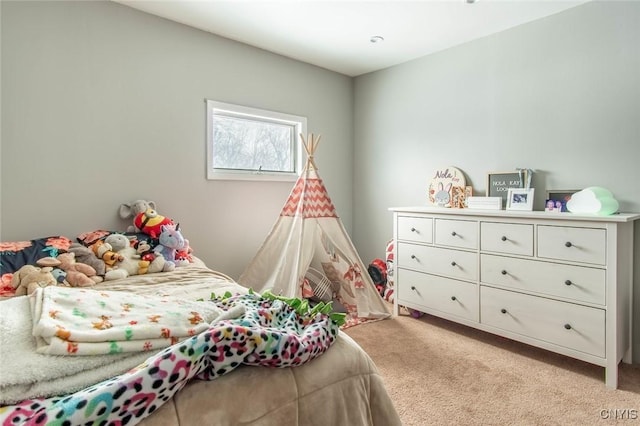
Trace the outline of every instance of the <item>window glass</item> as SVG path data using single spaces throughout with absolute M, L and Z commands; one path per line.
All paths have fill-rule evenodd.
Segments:
M 209 179 L 244 179 L 267 180 L 295 180 L 299 174 L 301 166 L 301 148 L 299 134 L 306 134 L 306 118 L 287 114 L 212 101 L 207 101 L 207 118 L 208 166 L 207 175 Z

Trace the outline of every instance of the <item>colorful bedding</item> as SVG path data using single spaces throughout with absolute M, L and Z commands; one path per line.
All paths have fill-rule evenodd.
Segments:
M 164 296 L 140 296 L 127 292 L 50 286 L 38 289 L 29 297 L 33 322 L 33 333 L 37 343 L 37 352 L 45 354 L 83 356 L 148 351 L 166 347 L 204 331 L 209 328 L 209 323 L 218 317 L 222 312 L 215 304 Z
M 1 409 L 1 424 L 85 424 L 108 415 L 116 422 L 145 426 L 238 425 L 315 425 L 338 424 L 361 425 L 400 425 L 399 419 L 374 364 L 357 344 L 334 325 L 317 328 L 318 322 L 302 320 L 280 301 L 261 301 L 223 274 L 210 270 L 196 258 L 194 264 L 166 273 L 142 275 L 96 285 L 95 290 L 125 291 L 144 296 L 168 296 L 195 299 L 209 299 L 211 293 L 222 294 L 229 292 L 239 295 L 225 301 L 218 300 L 215 305 L 227 313 L 231 306 L 250 306 L 249 314 L 236 319 L 228 319 L 198 334 L 149 357 L 147 361 L 132 369 L 128 367 L 113 377 L 65 396 L 29 399 Z M 281 322 L 298 330 L 291 335 L 271 326 L 273 321 Z M 78 361 L 92 357 L 37 355 L 57 360 L 64 358 Z M 27 382 L 22 386 L 28 390 L 47 383 Z M 125 360 L 128 354 L 96 356 Z M 0 311 L 3 304 L 15 300 L 9 299 L 0 303 Z M 326 316 L 318 316 L 318 320 L 327 321 Z M 292 336 L 296 344 L 287 343 Z
M 209 302 L 226 312 L 237 311 L 240 306 L 245 313 L 239 318 L 217 321 L 205 331 L 163 351 L 129 372 L 86 389 L 64 397 L 23 401 L 19 405 L 0 407 L 0 421 L 4 425 L 21 423 L 28 425 L 44 425 L 53 421 L 57 424 L 85 424 L 89 422 L 100 423 L 105 421 L 133 424 L 150 414 L 182 388 L 192 378 L 211 380 L 230 372 L 242 364 L 273 367 L 289 367 L 298 366 L 311 360 L 325 352 L 334 341 L 339 330 L 338 325 L 325 314 L 318 312 L 299 314 L 293 307 L 281 300 L 271 300 L 252 293 Z

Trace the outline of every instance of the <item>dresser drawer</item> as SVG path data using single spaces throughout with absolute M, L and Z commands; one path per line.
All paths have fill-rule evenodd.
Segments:
M 560 264 L 482 254 L 480 262 L 480 279 L 482 283 L 493 284 L 518 290 L 530 292 L 583 302 L 605 305 L 606 283 L 606 275 L 605 270 L 596 268 Z
M 435 244 L 460 248 L 473 249 L 477 249 L 478 243 L 478 229 L 476 221 L 455 220 L 441 219 L 435 219 Z
M 472 280 L 477 280 L 478 272 L 478 258 L 476 253 L 414 244 L 398 242 L 397 255 L 397 265 L 402 268 L 407 268 L 454 278 Z
M 406 216 L 399 216 L 397 220 L 397 238 L 400 240 L 406 240 L 421 243 L 426 243 L 431 244 L 433 241 L 433 219 L 431 218 Z
M 480 305 L 481 323 L 532 338 L 554 344 L 598 357 L 605 358 L 605 310 L 587 307 L 559 301 L 481 286 L 480 293 Z
M 541 225 L 537 227 L 538 241 L 538 256 L 542 258 L 546 258 L 580 262 L 601 265 L 605 265 L 606 253 L 606 231 L 603 229 L 568 227 Z
M 480 226 L 481 239 L 480 247 L 482 251 L 486 251 L 519 255 L 532 256 L 534 252 L 533 246 L 534 228 L 532 224 L 516 224 L 504 223 L 482 222 Z
M 478 321 L 478 306 L 477 285 L 469 283 L 399 268 L 397 280 L 398 300 L 400 304 L 404 302 L 421 306 L 461 317 L 469 320 Z

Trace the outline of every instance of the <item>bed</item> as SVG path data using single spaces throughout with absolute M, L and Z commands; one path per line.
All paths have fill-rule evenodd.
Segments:
M 205 380 L 185 376 L 173 384 L 169 393 L 154 395 L 153 409 L 141 410 L 135 407 L 136 401 L 145 391 L 141 384 L 131 380 L 131 373 L 150 366 L 148 359 L 174 356 L 170 351 L 207 333 L 202 333 L 151 354 L 120 355 L 129 362 L 114 361 L 96 368 L 98 375 L 89 380 L 85 370 L 64 375 L 55 365 L 70 357 L 38 354 L 42 362 L 29 361 L 36 343 L 29 339 L 20 339 L 16 345 L 24 345 L 25 356 L 3 354 L 3 358 L 12 357 L 13 369 L 2 359 L 0 422 L 4 424 L 48 424 L 72 412 L 82 412 L 82 422 L 75 417 L 67 424 L 84 424 L 98 419 L 125 424 L 139 424 L 147 426 L 172 425 L 378 425 L 390 426 L 402 424 L 374 364 L 358 344 L 341 331 L 337 331 L 327 350 L 298 366 L 277 368 L 241 364 L 227 373 L 212 375 Z M 105 294 L 117 292 L 147 299 L 160 296 L 171 299 L 208 300 L 213 294 L 248 298 L 252 293 L 225 275 L 210 269 L 195 256 L 192 263 L 168 272 L 132 276 L 95 285 L 90 289 Z M 18 315 L 7 315 L 9 308 L 33 302 L 34 296 L 19 296 L 0 301 L 0 313 L 4 313 L 2 319 L 2 348 L 9 346 L 7 339 L 18 339 L 15 329 L 30 327 L 29 319 L 22 325 L 11 324 Z M 107 385 L 115 387 L 119 383 L 123 396 L 117 401 L 118 391 L 111 402 L 100 402 L 89 409 L 85 401 L 74 400 L 73 395 Z M 42 365 L 49 361 L 59 377 L 49 381 L 31 375 L 20 384 L 13 383 L 19 375 L 14 370 L 29 370 L 33 364 Z M 134 406 L 127 416 L 118 415 L 118 408 L 127 404 Z M 52 385 L 57 379 L 59 387 L 71 383 L 66 391 Z M 56 407 L 46 410 L 42 408 L 53 401 Z M 147 400 L 137 401 L 141 405 L 148 404 L 149 396 Z M 36 398 L 37 394 L 45 395 L 43 399 Z M 128 382 L 117 382 L 128 377 Z M 75 357 L 85 360 L 91 357 Z M 92 379 L 96 384 L 86 383 Z

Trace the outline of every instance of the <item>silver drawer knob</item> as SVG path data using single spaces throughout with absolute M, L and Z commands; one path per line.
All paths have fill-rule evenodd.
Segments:
M 502 314 L 506 314 L 507 312 L 507 310 L 503 308 L 502 307 L 501 312 Z
M 411 286 L 411 290 L 414 290 L 415 292 L 416 288 L 415 286 Z
M 572 247 L 572 243 L 570 242 L 566 242 L 565 245 L 567 247 Z
M 566 324 L 565 323 L 564 328 L 568 330 L 572 329 L 572 326 L 570 324 Z
M 452 233 L 451 231 L 451 235 L 455 237 L 457 234 L 454 230 Z
M 412 227 L 411 230 L 411 232 L 418 232 L 416 228 Z
M 454 267 L 458 264 L 454 261 L 452 261 L 451 264 L 451 266 L 455 266 Z
M 507 241 L 507 237 L 506 236 L 502 236 L 501 239 L 503 241 Z
M 507 271 L 506 270 L 502 270 L 501 273 L 502 275 L 506 275 L 507 273 Z
M 412 254 L 411 256 L 412 257 L 410 258 L 415 260 L 417 257 L 416 256 Z
M 564 284 L 568 286 L 572 285 L 572 281 L 571 280 L 567 280 L 563 283 L 566 283 Z
M 451 300 L 454 301 L 458 300 L 457 299 L 455 296 L 451 296 Z

